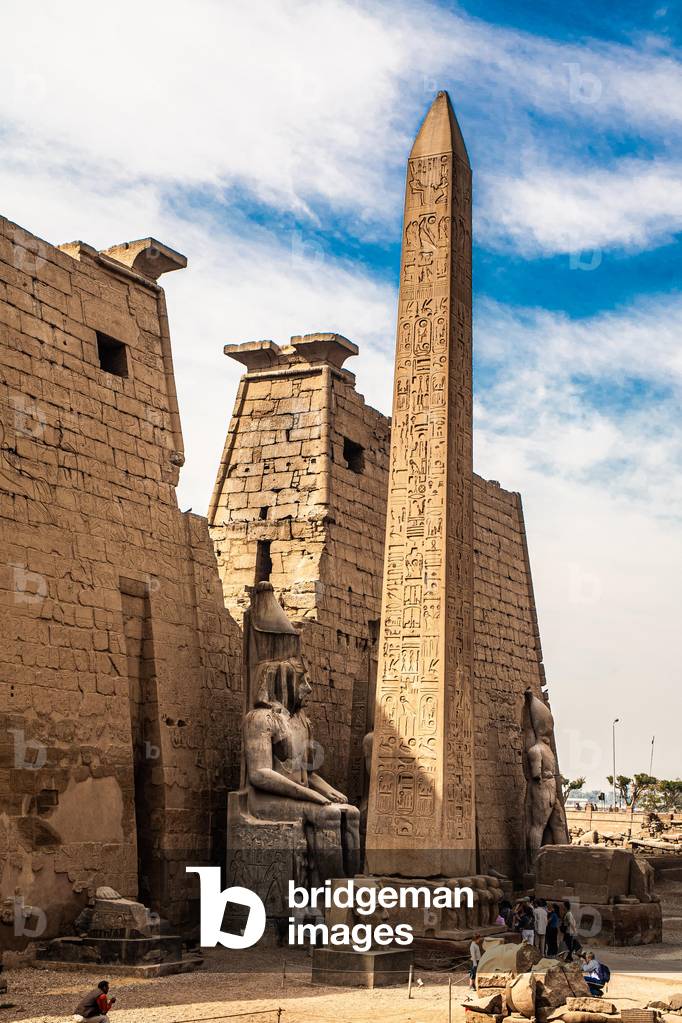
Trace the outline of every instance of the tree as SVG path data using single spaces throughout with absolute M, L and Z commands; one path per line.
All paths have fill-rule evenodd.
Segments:
M 659 780 L 656 786 L 645 793 L 641 801 L 641 806 L 645 809 L 652 812 L 673 812 L 682 810 L 682 779 L 674 780 Z
M 630 777 L 621 775 L 616 776 L 615 789 L 616 789 L 615 796 L 619 804 L 623 802 L 628 806 L 629 788 L 632 780 Z M 613 789 L 614 785 L 614 779 L 612 774 L 606 777 L 609 784 Z
M 647 773 L 638 773 L 632 777 L 621 775 L 616 775 L 616 787 L 619 800 L 625 803 L 628 808 L 634 810 L 644 795 L 653 791 L 658 784 L 658 780 Z M 613 786 L 613 775 L 608 775 L 607 779 L 610 785 Z
M 564 802 L 572 792 L 581 790 L 585 784 L 585 778 L 583 777 L 571 780 L 562 775 L 561 780 L 562 794 Z
M 677 779 L 673 780 L 660 780 L 657 787 L 657 794 L 660 800 L 660 807 L 662 811 L 667 812 L 678 811 L 682 810 L 682 780 Z

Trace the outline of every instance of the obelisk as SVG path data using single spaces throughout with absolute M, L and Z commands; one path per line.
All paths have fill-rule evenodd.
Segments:
M 463 877 L 476 870 L 473 762 L 473 599 L 471 169 L 462 135 L 447 93 L 441 91 L 435 99 L 416 137 L 408 162 L 403 226 L 380 646 L 367 835 L 367 868 L 372 874 Z

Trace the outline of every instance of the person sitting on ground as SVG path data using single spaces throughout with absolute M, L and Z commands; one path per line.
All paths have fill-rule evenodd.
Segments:
M 586 951 L 583 957 L 582 970 L 584 978 L 593 997 L 601 997 L 605 986 L 608 982 L 610 978 L 610 972 L 609 968 L 598 960 L 593 951 Z
M 97 987 L 82 998 L 74 1013 L 73 1020 L 77 1023 L 82 1023 L 86 1020 L 92 1023 L 108 1023 L 108 1013 L 116 1001 L 116 997 L 108 998 L 109 986 L 108 981 L 100 981 Z
M 475 986 L 475 980 L 478 964 L 482 956 L 482 937 L 480 933 L 473 934 L 473 939 L 470 945 L 470 949 L 471 965 L 469 973 L 469 987 L 473 989 Z

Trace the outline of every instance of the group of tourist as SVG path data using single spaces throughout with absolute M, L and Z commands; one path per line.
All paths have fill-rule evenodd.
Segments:
M 543 957 L 560 957 L 569 963 L 577 956 L 581 961 L 583 974 L 592 994 L 600 995 L 610 975 L 608 968 L 597 960 L 593 952 L 584 952 L 577 936 L 577 922 L 568 900 L 558 903 L 549 902 L 541 898 L 520 900 L 514 905 L 507 900 L 501 902 L 496 923 L 520 934 L 521 940 L 535 946 Z M 476 974 L 483 951 L 483 940 L 481 934 L 475 934 L 470 946 L 471 965 L 470 972 L 470 986 L 474 987 Z
M 580 951 L 580 946 L 577 936 L 577 923 L 569 902 L 557 903 L 548 902 L 542 898 L 532 899 L 522 899 L 513 906 L 508 900 L 503 900 L 500 907 L 500 914 L 505 924 L 509 929 L 521 934 L 522 940 L 535 945 L 543 956 L 558 956 L 560 943 L 564 946 L 566 961 L 572 961 L 574 954 Z

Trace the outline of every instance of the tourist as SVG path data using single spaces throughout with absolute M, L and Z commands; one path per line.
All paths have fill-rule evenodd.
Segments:
M 503 899 L 500 903 L 499 908 L 499 912 L 503 919 L 506 926 L 511 929 L 513 925 L 513 911 L 511 903 L 507 899 Z
M 470 945 L 470 950 L 471 966 L 469 972 L 469 987 L 473 989 L 475 986 L 475 979 L 478 965 L 482 956 L 482 935 L 476 932 Z
M 569 900 L 564 900 L 563 905 L 564 911 L 562 916 L 561 929 L 568 954 L 566 958 L 569 962 L 573 960 L 573 952 L 578 950 L 577 933 L 577 923 L 574 915 L 571 910 L 571 906 Z
M 609 968 L 598 960 L 592 951 L 587 951 L 583 957 L 582 971 L 585 980 L 593 997 L 601 997 L 603 994 L 603 990 L 610 977 L 610 972 Z
M 533 913 L 534 919 L 534 925 L 535 945 L 543 956 L 545 955 L 546 935 L 548 916 L 545 900 L 541 899 L 535 900 Z
M 529 902 L 523 902 L 520 907 L 517 918 L 517 928 L 520 932 L 523 940 L 530 944 L 534 944 L 534 927 L 535 927 L 533 910 Z
M 548 916 L 547 921 L 546 933 L 545 954 L 550 957 L 558 955 L 558 934 L 560 922 L 560 917 L 555 903 L 549 903 L 547 907 Z
M 109 986 L 108 981 L 100 981 L 96 988 L 83 997 L 76 1009 L 73 1018 L 76 1023 L 81 1023 L 85 1020 L 93 1021 L 93 1023 L 107 1023 L 108 1018 L 107 1014 L 116 1001 L 116 997 L 108 998 Z

